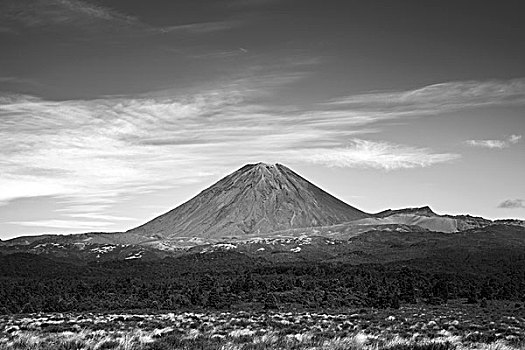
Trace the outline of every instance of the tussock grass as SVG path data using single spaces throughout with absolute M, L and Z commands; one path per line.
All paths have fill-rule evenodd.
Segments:
M 56 334 L 39 334 L 32 332 L 22 332 L 12 335 L 11 339 L 3 338 L 0 342 L 0 350 L 271 350 L 275 349 L 288 350 L 475 350 L 525 350 L 525 345 L 513 346 L 501 340 L 493 343 L 462 343 L 461 337 L 448 337 L 436 339 L 424 338 L 425 339 L 405 338 L 397 336 L 387 339 L 371 336 L 361 332 L 350 336 L 342 337 L 324 338 L 317 336 L 310 332 L 292 335 L 283 335 L 273 332 L 261 335 L 235 333 L 224 337 L 204 336 L 189 337 L 178 334 L 165 334 L 155 339 L 153 333 L 148 334 L 138 330 L 134 332 L 106 334 L 100 331 L 88 332 L 83 331 L 77 333 L 67 332 Z
M 108 350 L 112 349 L 117 350 L 141 350 L 146 348 L 146 345 L 155 342 L 151 335 L 138 330 L 133 332 L 108 334 L 98 331 L 83 331 L 76 333 L 72 332 L 54 333 L 45 334 L 34 332 L 20 332 L 4 338 L 0 341 L 0 350 Z
M 525 316 L 516 313 L 514 308 L 499 307 L 489 312 L 481 312 L 458 303 L 458 306 L 436 307 L 413 306 L 392 310 L 362 309 L 336 313 L 312 312 L 232 312 L 132 314 L 120 313 L 44 314 L 32 314 L 13 316 L 0 316 L 0 350 L 192 350 L 196 349 L 219 350 L 437 350 L 525 350 Z

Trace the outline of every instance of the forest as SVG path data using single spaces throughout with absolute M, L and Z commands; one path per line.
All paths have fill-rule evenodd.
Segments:
M 413 303 L 442 304 L 452 299 L 464 298 L 467 303 L 484 303 L 488 300 L 511 300 L 525 303 L 525 251 L 493 251 L 482 254 L 451 254 L 424 259 L 382 264 L 351 265 L 343 262 L 326 262 L 272 263 L 233 252 L 218 252 L 207 254 L 198 254 L 149 262 L 133 261 L 115 261 L 103 263 L 92 263 L 82 266 L 59 262 L 31 254 L 13 254 L 0 256 L 0 314 L 44 312 L 131 310 L 165 311 L 170 310 L 209 310 L 271 309 L 275 310 L 326 309 L 338 310 L 353 307 L 397 308 L 402 304 Z

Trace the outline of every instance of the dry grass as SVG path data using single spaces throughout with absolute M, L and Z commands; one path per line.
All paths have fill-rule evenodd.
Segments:
M 170 334 L 155 338 L 155 333 L 136 330 L 136 331 L 108 333 L 104 331 L 80 332 L 76 333 L 66 332 L 54 334 L 40 334 L 33 332 L 21 332 L 0 341 L 0 350 L 111 350 L 167 350 L 184 349 L 237 350 L 267 350 L 271 349 L 294 350 L 304 349 L 313 350 L 470 350 L 474 349 L 483 350 L 524 350 L 525 346 L 514 346 L 502 341 L 487 344 L 483 343 L 463 343 L 459 337 L 427 338 L 415 340 L 396 336 L 388 339 L 382 339 L 361 333 L 343 337 L 325 338 L 316 336 L 312 333 L 304 333 L 292 335 L 284 335 L 272 332 L 261 335 L 243 335 L 235 334 L 223 337 L 205 336 L 190 337 Z
M 65 332 L 53 334 L 47 334 L 32 332 L 19 332 L 7 338 L 0 339 L 0 350 L 12 349 L 26 350 L 46 350 L 50 349 L 63 350 L 78 350 L 82 349 L 91 350 L 107 350 L 111 349 L 126 350 L 136 350 L 143 349 L 154 341 L 151 334 L 138 330 L 133 332 L 114 333 L 110 334 L 104 331 L 81 331 L 76 333 L 70 332 Z
M 217 313 L 109 314 L 105 313 L 65 314 L 40 314 L 9 316 L 0 316 L 0 350 L 81 350 L 169 350 L 180 349 L 243 350 L 267 350 L 272 349 L 295 350 L 462 350 L 470 349 L 489 350 L 525 350 L 525 316 L 512 308 L 506 309 L 500 305 L 492 311 L 467 309 L 461 305 L 457 307 L 435 308 L 420 306 L 405 307 L 399 310 L 349 310 L 345 313 L 278 312 L 270 313 L 227 312 Z

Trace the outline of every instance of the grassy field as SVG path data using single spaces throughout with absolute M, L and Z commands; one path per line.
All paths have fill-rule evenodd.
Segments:
M 33 314 L 0 316 L 0 349 L 54 349 L 63 350 L 88 349 L 92 350 L 117 349 L 127 350 L 210 349 L 238 350 L 279 349 L 381 349 L 402 350 L 415 349 L 428 350 L 469 349 L 489 349 L 500 350 L 525 349 L 525 310 L 522 305 L 513 303 L 490 303 L 486 307 L 474 306 L 457 302 L 442 306 L 407 305 L 395 310 L 360 309 L 326 313 L 318 312 L 237 312 L 133 313 Z

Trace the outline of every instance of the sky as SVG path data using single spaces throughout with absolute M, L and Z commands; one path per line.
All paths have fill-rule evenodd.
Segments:
M 0 240 L 24 235 L 122 231 L 133 228 L 177 206 L 248 162 L 282 163 L 345 202 L 370 213 L 387 209 L 429 205 L 436 213 L 467 214 L 489 218 L 525 218 L 525 27 L 519 1 L 494 2 L 411 0 L 396 1 L 224 0 L 0 0 Z

